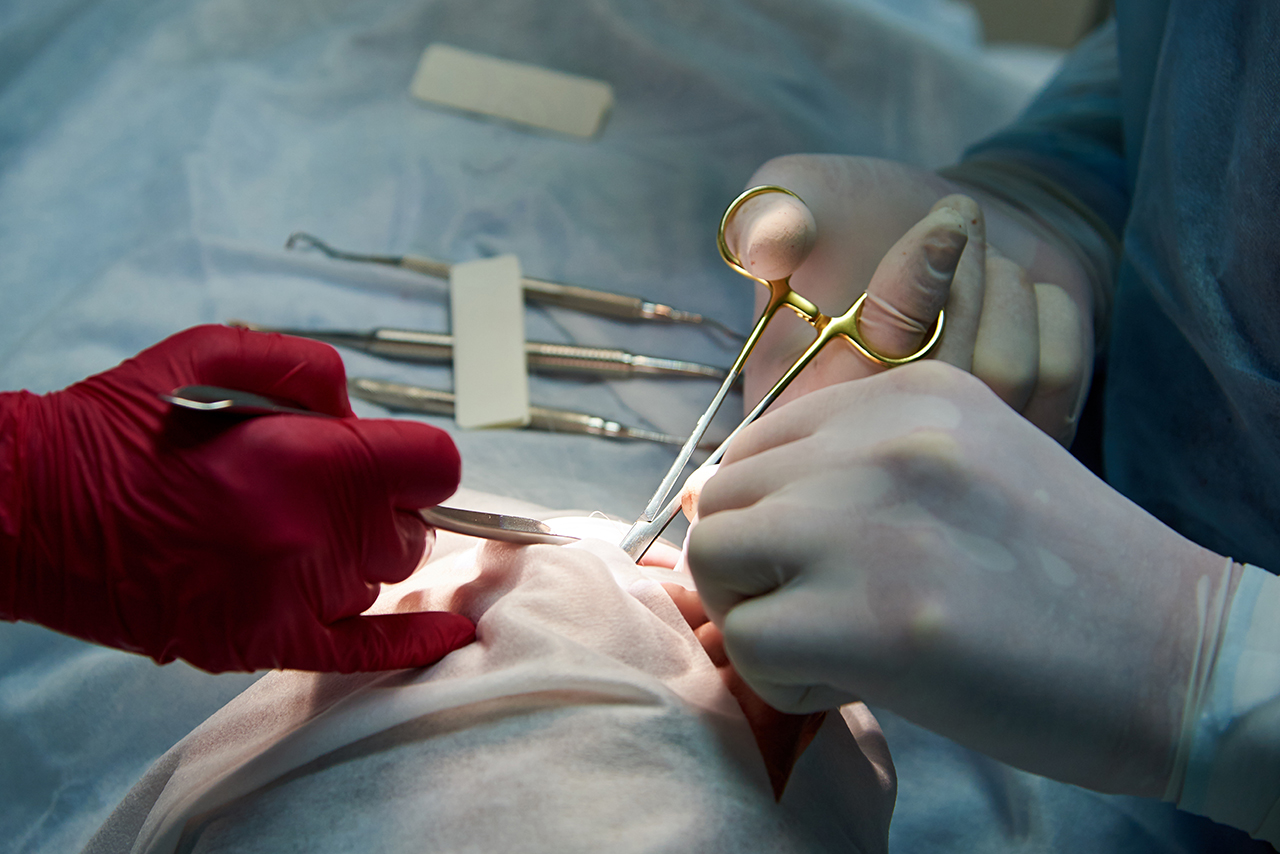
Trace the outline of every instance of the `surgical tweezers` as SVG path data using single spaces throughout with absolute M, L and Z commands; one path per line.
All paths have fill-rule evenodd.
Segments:
M 555 534 L 545 523 L 529 518 L 449 507 L 436 506 L 417 510 L 421 517 L 433 527 L 470 536 L 521 544 L 547 544 L 562 545 L 578 541 L 577 537 Z M 302 408 L 253 393 L 213 386 L 190 385 L 178 388 L 171 393 L 158 395 L 161 399 L 178 408 L 201 413 L 221 413 L 252 416 L 283 414 L 328 418 L 335 417 L 328 414 Z
M 622 425 L 618 422 L 595 415 L 534 405 L 529 407 L 530 420 L 527 429 L 549 432 L 599 436 L 608 438 L 641 440 L 679 446 L 684 444 L 685 438 L 656 431 Z M 454 415 L 455 397 L 454 393 L 409 384 L 357 377 L 348 380 L 348 390 L 352 396 L 396 410 L 448 416 Z
M 724 369 L 689 361 L 634 354 L 618 349 L 526 341 L 525 348 L 529 369 L 537 373 L 586 375 L 602 378 L 622 378 L 638 376 L 652 376 L 676 378 L 704 378 L 723 380 L 727 374 Z M 452 361 L 453 337 L 448 334 L 399 329 L 379 328 L 367 331 L 313 330 L 264 326 L 232 319 L 227 325 L 263 332 L 273 332 L 318 340 L 388 359 L 421 363 L 447 364 Z
M 574 309 L 596 315 L 626 320 L 671 322 L 706 326 L 735 339 L 742 340 L 742 335 L 720 322 L 697 313 L 681 310 L 635 296 L 615 293 L 531 277 L 522 277 L 521 283 L 525 297 L 528 301 Z M 433 278 L 448 280 L 451 263 L 411 254 L 399 255 L 359 254 L 335 249 L 321 239 L 303 232 L 295 232 L 286 240 L 285 249 L 291 249 L 300 244 L 312 247 L 332 258 L 358 262 L 376 263 L 408 269 Z

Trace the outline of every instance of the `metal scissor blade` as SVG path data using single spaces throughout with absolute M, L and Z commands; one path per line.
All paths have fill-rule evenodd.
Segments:
M 652 520 L 643 519 L 636 521 L 619 542 L 619 546 L 633 561 L 638 562 L 644 555 L 652 544 L 670 524 L 681 510 L 681 503 L 679 495 L 670 501 Z
M 654 520 L 701 441 L 726 397 L 739 378 L 749 356 L 769 322 L 791 292 L 786 281 L 771 284 L 771 299 L 742 346 L 741 350 L 709 405 L 699 418 L 677 457 L 665 475 L 636 524 Z
M 647 521 L 655 518 L 698 446 L 724 400 L 735 383 L 740 372 L 740 367 L 736 365 L 730 371 L 706 410 L 702 413 L 689 436 L 646 507 L 639 521 Z
M 831 328 L 823 331 L 717 448 L 708 457 L 700 468 L 719 463 L 731 443 L 743 430 L 757 419 L 786 389 L 793 380 L 837 332 Z M 636 521 L 618 545 L 634 560 L 638 561 L 656 539 L 675 517 L 682 506 L 678 495 L 659 512 Z

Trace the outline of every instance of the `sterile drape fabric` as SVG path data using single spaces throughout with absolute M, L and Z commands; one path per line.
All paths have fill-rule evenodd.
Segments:
M 776 801 L 746 718 L 660 582 L 689 583 L 670 569 L 636 567 L 616 546 L 590 538 L 569 546 L 518 547 L 442 533 L 433 557 L 407 582 L 383 590 L 376 612 L 450 608 L 477 621 L 478 640 L 429 669 L 347 676 L 282 671 L 269 674 L 173 748 L 151 768 L 89 845 L 86 852 L 159 852 L 411 850 L 494 851 L 885 851 L 894 795 L 894 773 L 877 722 L 860 703 L 829 716 L 797 766 L 780 803 Z M 469 506 L 495 506 L 469 494 Z

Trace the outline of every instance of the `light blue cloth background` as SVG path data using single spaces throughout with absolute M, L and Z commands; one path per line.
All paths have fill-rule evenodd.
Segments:
M 402 271 L 337 262 L 281 248 L 288 233 L 303 228 L 358 252 L 420 252 L 456 261 L 515 251 L 528 274 L 639 294 L 747 327 L 751 286 L 722 265 L 713 244 L 717 217 L 759 164 L 772 156 L 803 151 L 882 155 L 930 166 L 951 162 L 964 146 L 1010 119 L 1030 94 L 1026 84 L 992 70 L 978 50 L 972 16 L 941 0 L 854 3 L 850 0 L 281 0 L 114 0 L 6 0 L 0 4 L 0 388 L 56 389 L 113 364 L 181 328 L 236 317 L 279 326 L 448 328 L 443 284 Z M 89 646 L 30 625 L 0 624 L 0 839 L 14 852 L 65 852 L 81 845 L 153 759 L 254 678 L 212 675 Z M 1194 851 L 1199 831 L 1160 805 L 1096 795 L 1021 774 L 883 714 L 901 780 L 892 844 L 903 851 Z M 406 90 L 422 49 L 433 40 L 606 80 L 615 87 L 617 104 L 600 138 L 585 143 L 424 108 Z M 465 485 L 562 508 L 596 509 L 633 517 L 673 456 L 668 448 L 525 432 L 452 432 L 463 452 Z M 675 432 L 685 431 L 714 389 L 703 382 L 571 382 L 534 379 L 533 400 Z M 694 329 L 627 325 L 556 310 L 530 309 L 528 337 L 610 345 L 725 364 L 733 355 L 722 340 Z M 409 367 L 344 353 L 349 373 L 449 386 L 448 371 Z M 360 415 L 384 415 L 377 407 L 356 404 Z
M 1057 180 L 1093 208 L 1123 241 L 1106 356 L 1105 471 L 1113 486 L 1185 536 L 1225 556 L 1280 572 L 1280 432 L 1280 345 L 1275 334 L 1280 314 L 1275 295 L 1280 259 L 1274 235 L 1280 200 L 1280 121 L 1279 6 L 1242 0 L 1129 0 L 1117 3 L 1117 21 L 1072 56 L 1064 72 L 1015 125 L 974 148 L 972 154 L 1019 160 Z

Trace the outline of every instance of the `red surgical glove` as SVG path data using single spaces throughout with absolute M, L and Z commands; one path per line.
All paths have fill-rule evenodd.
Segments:
M 460 477 L 460 457 L 447 433 L 416 422 L 356 419 L 347 400 L 343 364 L 334 349 L 319 342 L 206 325 L 179 333 L 109 371 L 43 397 L 24 392 L 0 394 L 0 618 L 34 621 L 71 635 L 150 656 L 162 664 L 179 657 L 212 672 L 282 667 L 343 672 L 423 666 L 474 639 L 474 627 L 466 618 L 446 612 L 358 616 L 374 602 L 380 583 L 401 581 L 415 569 L 434 534 L 411 510 L 436 504 L 454 492 Z M 217 385 L 262 394 L 338 418 L 283 415 L 247 418 L 172 410 L 158 395 L 190 384 Z

